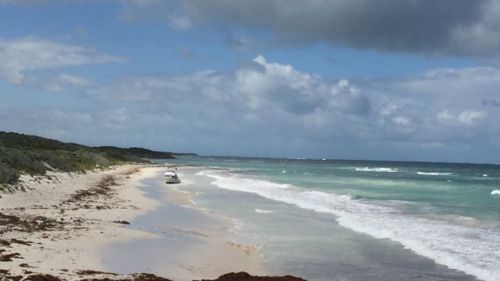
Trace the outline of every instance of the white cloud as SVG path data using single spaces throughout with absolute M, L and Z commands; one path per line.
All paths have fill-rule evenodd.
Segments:
M 12 83 L 19 85 L 25 83 L 28 79 L 27 78 L 29 71 L 52 69 L 69 66 L 77 66 L 91 64 L 97 64 L 123 62 L 123 59 L 115 56 L 100 53 L 95 50 L 76 45 L 66 44 L 34 37 L 22 37 L 24 38 L 6 39 L 0 39 L 0 77 Z M 62 80 L 67 79 L 69 77 L 62 77 Z M 73 78 L 72 82 L 76 82 Z
M 88 86 L 92 84 L 92 82 L 82 77 L 77 76 L 65 73 L 60 73 L 60 74 L 50 79 L 37 81 L 35 82 L 42 88 L 49 91 L 59 91 L 63 90 L 67 86 L 74 86 L 79 87 Z
M 298 157 L 298 153 L 327 157 L 337 157 L 466 161 L 493 160 L 500 155 L 488 151 L 500 151 L 500 114 L 497 103 L 500 83 L 497 79 L 499 70 L 471 68 L 448 70 L 438 70 L 400 79 L 356 82 L 345 80 L 333 80 L 311 73 L 301 71 L 290 65 L 269 61 L 260 55 L 249 64 L 230 72 L 205 71 L 184 75 L 164 75 L 127 77 L 105 85 L 88 85 L 91 106 L 85 110 L 75 110 L 83 114 L 68 115 L 66 122 L 74 124 L 68 128 L 53 111 L 33 118 L 36 122 L 25 120 L 29 114 L 17 114 L 11 109 L 0 121 L 0 125 L 23 127 L 44 131 L 45 126 L 53 130 L 59 126 L 76 134 L 82 128 L 95 138 L 110 140 L 110 130 L 119 140 L 135 141 L 138 146 L 145 138 L 154 147 L 169 147 L 187 151 L 193 146 L 203 153 L 237 154 L 279 156 L 289 155 Z M 82 82 L 76 77 L 59 76 L 69 83 L 78 84 Z M 84 112 L 90 112 L 90 117 L 84 116 Z
M 444 110 L 437 115 L 437 120 L 445 122 L 455 124 L 461 124 L 469 126 L 475 125 L 475 124 L 486 116 L 487 115 L 483 112 L 474 111 L 470 110 L 466 110 L 456 113 L 452 113 L 448 110 Z
M 169 76 L 138 76 L 92 90 L 92 94 L 102 99 L 111 99 L 142 104 L 152 111 L 165 112 L 183 122 L 192 123 L 193 114 L 204 122 L 194 122 L 194 126 L 206 131 L 219 130 L 203 124 L 217 124 L 222 126 L 225 132 L 244 135 L 258 128 L 261 134 L 314 138 L 325 140 L 331 139 L 377 141 L 396 139 L 403 141 L 416 141 L 422 144 L 445 142 L 451 139 L 461 142 L 466 141 L 497 125 L 490 120 L 498 115 L 493 106 L 484 106 L 484 100 L 494 100 L 500 82 L 497 78 L 499 71 L 492 69 L 471 68 L 450 70 L 437 70 L 412 77 L 397 80 L 366 82 L 357 86 L 347 80 L 332 81 L 321 76 L 299 71 L 290 65 L 267 61 L 263 56 L 257 56 L 252 64 L 236 70 L 232 73 L 221 73 L 210 71 L 200 72 L 189 75 Z
M 90 84 L 90 81 L 84 78 L 77 76 L 64 73 L 60 73 L 58 77 L 60 80 L 66 83 L 73 85 L 82 86 Z
M 410 119 L 409 119 L 405 117 L 399 116 L 397 116 L 393 118 L 394 123 L 398 125 L 404 126 L 408 126 L 410 123 Z
M 446 110 L 444 110 L 437 115 L 437 119 L 441 121 L 447 121 L 454 120 L 455 118 L 455 116 L 448 111 Z
M 485 117 L 485 113 L 481 112 L 473 111 L 462 111 L 458 116 L 458 120 L 462 123 L 466 124 L 467 125 L 472 125 L 474 124 Z

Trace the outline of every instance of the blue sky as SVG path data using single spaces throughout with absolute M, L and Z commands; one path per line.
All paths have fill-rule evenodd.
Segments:
M 475 162 L 500 162 L 500 113 L 500 72 L 498 61 L 500 46 L 500 0 L 456 1 L 322 0 L 301 1 L 269 0 L 243 1 L 216 0 L 204 1 L 119 0 L 99 1 L 62 0 L 22 1 L 0 0 L 0 130 L 22 132 L 93 145 L 143 146 L 160 150 L 191 151 L 206 155 L 221 155 Z

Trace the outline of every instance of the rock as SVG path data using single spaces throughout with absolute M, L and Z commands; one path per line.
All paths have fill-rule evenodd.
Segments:
M 22 281 L 62 281 L 62 280 L 58 278 L 51 275 L 45 274 L 35 274 L 37 275 L 33 275 L 29 276 Z
M 284 276 L 253 276 L 245 272 L 240 272 L 236 273 L 232 272 L 234 273 L 228 273 L 221 276 L 214 280 L 204 279 L 201 281 L 307 281 L 304 279 L 288 275 Z
M 170 280 L 165 278 L 159 277 L 155 275 L 146 273 L 143 273 L 135 275 L 133 281 L 172 281 Z

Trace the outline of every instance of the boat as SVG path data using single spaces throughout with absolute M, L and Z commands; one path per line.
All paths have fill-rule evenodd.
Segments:
M 179 183 L 181 182 L 176 172 L 172 170 L 167 170 L 164 175 L 165 183 L 170 184 L 174 184 Z

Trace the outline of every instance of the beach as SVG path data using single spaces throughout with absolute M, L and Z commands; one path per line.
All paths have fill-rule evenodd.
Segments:
M 275 160 L 196 157 L 198 158 L 158 161 L 154 164 L 123 165 L 85 173 L 50 173 L 42 177 L 22 176 L 16 192 L 0 194 L 1 233 L 0 272 L 7 276 L 28 276 L 40 273 L 53 275 L 65 280 L 138 278 L 140 272 L 175 280 L 213 279 L 230 272 L 247 272 L 253 275 L 294 276 L 308 280 L 358 280 L 395 281 L 402 280 L 491 281 L 497 278 L 498 251 L 489 251 L 498 245 L 498 225 L 494 214 L 497 197 L 489 190 L 495 186 L 499 175 L 494 166 L 459 167 L 436 164 L 332 162 L 301 160 Z M 181 184 L 164 184 L 163 173 L 174 168 L 179 177 Z M 436 207 L 440 201 L 431 201 L 427 197 L 446 196 L 446 211 L 441 211 Z M 473 199 L 485 201 L 484 212 Z M 244 276 L 231 276 L 228 280 L 246 280 Z M 418 194 L 420 202 L 411 202 Z M 383 201 L 381 196 L 392 196 Z M 471 197 L 466 202 L 461 196 Z M 477 199 L 469 194 L 474 191 Z
M 188 280 L 217 277 L 225 273 L 236 271 L 247 271 L 253 273 L 264 273 L 259 267 L 261 259 L 257 251 L 246 245 L 242 245 L 224 238 L 231 227 L 231 220 L 195 208 L 190 194 L 171 188 L 162 182 L 162 176 L 166 169 L 165 165 L 119 165 L 111 168 L 83 173 L 49 173 L 45 176 L 34 177 L 23 175 L 16 187 L 17 191 L 1 193 L 0 202 L 0 275 L 6 278 L 39 274 L 49 274 L 65 280 L 80 280 L 86 278 L 123 278 L 139 272 L 153 272 L 173 280 Z M 160 213 L 165 216 L 155 223 L 163 226 L 161 231 L 135 224 L 135 219 L 163 208 L 169 208 L 169 212 Z M 126 243 L 135 242 L 143 245 L 130 252 L 126 246 L 116 247 Z M 147 248 L 150 241 L 154 244 L 153 249 L 161 249 L 159 253 Z M 118 249 L 127 249 L 123 255 L 114 255 Z M 156 198 L 150 198 L 148 192 L 155 192 Z M 113 264 L 117 271 L 110 271 L 109 264 Z M 160 273 L 149 268 L 164 268 Z M 196 224 L 195 219 L 205 223 Z M 168 230 L 174 235 L 165 235 Z
M 274 275 L 289 274 L 311 280 L 325 281 L 332 280 L 439 280 L 468 281 L 479 280 L 496 281 L 499 277 L 500 252 L 496 251 L 500 246 L 500 229 L 498 221 L 498 195 L 490 194 L 497 188 L 500 177 L 497 165 L 403 162 L 323 160 L 307 159 L 275 159 L 224 157 L 193 157 L 176 160 L 172 163 L 195 165 L 200 169 L 181 176 L 197 182 L 197 184 L 183 187 L 183 191 L 194 192 L 197 206 L 233 219 L 237 225 L 238 240 L 245 244 L 254 245 L 264 258 L 264 269 Z

